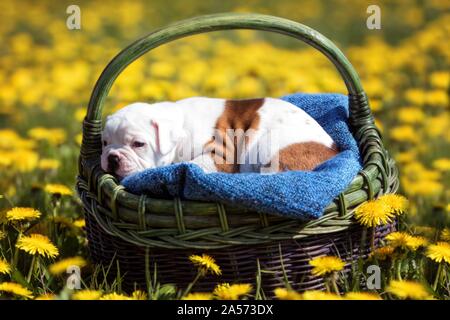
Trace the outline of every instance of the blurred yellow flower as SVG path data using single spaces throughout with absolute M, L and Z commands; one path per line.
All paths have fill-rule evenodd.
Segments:
M 101 297 L 100 300 L 131 300 L 131 298 L 125 295 L 116 293 L 114 292 L 115 293 L 106 294 Z
M 102 292 L 97 290 L 93 290 L 85 289 L 86 290 L 81 290 L 77 291 L 72 294 L 72 299 L 77 300 L 97 300 L 101 297 L 102 293 Z
M 450 228 L 445 228 L 441 231 L 440 238 L 441 240 L 445 241 L 450 242 Z
M 73 195 L 73 191 L 66 186 L 65 185 L 57 184 L 48 184 L 44 186 L 44 191 L 50 194 L 55 195 L 65 196 L 69 196 Z
M 437 244 L 433 244 L 429 246 L 428 245 L 426 256 L 427 254 L 427 257 L 439 263 L 443 262 L 444 261 L 449 264 L 450 264 L 450 243 L 446 242 L 438 242 Z
M 41 212 L 33 208 L 19 207 L 14 207 L 6 212 L 6 216 L 7 220 L 11 221 L 15 221 L 32 220 L 37 219 L 41 216 Z
M 250 294 L 252 290 L 252 286 L 249 284 L 233 284 L 231 285 L 227 283 L 223 283 L 216 286 L 213 293 L 215 297 L 221 300 L 237 300 L 243 296 L 246 296 Z
M 212 300 L 213 296 L 213 294 L 212 293 L 202 292 L 193 292 L 195 293 L 190 293 L 181 299 L 184 300 Z
M 409 142 L 415 144 L 419 142 L 420 138 L 417 131 L 412 126 L 406 125 L 402 125 L 404 126 L 395 127 L 390 130 L 390 135 L 392 139 L 402 143 Z
M 147 293 L 141 290 L 136 290 L 132 292 L 131 299 L 134 300 L 148 300 L 148 298 Z
M 69 258 L 66 258 L 55 263 L 50 265 L 49 268 L 50 273 L 54 275 L 59 275 L 59 274 L 67 272 L 68 268 L 72 267 L 73 266 L 80 268 L 81 268 L 87 265 L 87 262 L 81 257 L 73 257 Z
M 433 161 L 433 166 L 434 168 L 443 172 L 450 171 L 450 158 L 440 158 Z
M 43 294 L 39 296 L 36 297 L 35 300 L 54 300 L 56 299 L 56 295 L 54 294 L 49 293 L 47 294 Z
M 28 236 L 21 236 L 16 243 L 16 247 L 32 255 L 40 255 L 44 257 L 48 257 L 53 258 L 59 255 L 59 251 L 51 242 L 49 238 L 43 235 L 39 234 L 32 234 Z
M 4 283 L 0 283 L 0 292 L 4 292 L 27 298 L 33 298 L 32 292 L 21 285 L 17 283 L 11 282 L 2 282 Z
M 345 294 L 344 299 L 349 300 L 382 300 L 380 296 L 379 295 L 375 293 L 361 292 L 349 292 Z
M 280 300 L 302 300 L 302 296 L 301 294 L 296 292 L 297 291 L 290 290 L 283 288 L 276 288 L 274 291 L 275 297 Z
M 0 274 L 9 274 L 11 271 L 11 267 L 7 261 L 1 258 L 0 259 Z
M 375 250 L 371 252 L 369 257 L 372 258 L 374 258 L 378 260 L 383 261 L 389 258 L 393 255 L 395 248 L 391 246 L 384 246 L 382 247 L 376 248 Z
M 42 170 L 54 170 L 59 168 L 60 164 L 60 163 L 58 160 L 54 159 L 43 158 L 45 159 L 41 159 L 38 164 L 38 168 Z
M 50 129 L 42 127 L 36 127 L 34 128 L 33 128 L 28 131 L 28 135 L 32 138 L 38 141 L 47 141 L 49 144 L 54 145 L 59 145 L 66 141 L 66 132 L 62 129 L 58 128 L 54 128 Z
M 422 284 L 417 282 L 401 280 L 392 280 L 388 286 L 387 291 L 393 294 L 402 299 L 409 299 L 420 300 L 429 299 L 432 297 L 430 294 Z
M 430 76 L 430 82 L 432 86 L 438 88 L 442 89 L 446 89 L 449 87 L 450 81 L 450 73 L 447 71 L 435 71 L 437 72 L 433 72 Z
M 79 228 L 81 228 L 85 227 L 85 220 L 83 219 L 78 219 L 74 221 L 73 220 L 73 225 Z
M 201 255 L 203 256 L 195 255 L 191 255 L 189 258 L 191 262 L 199 268 L 199 270 L 202 274 L 206 274 L 209 272 L 216 275 L 220 275 L 221 271 L 220 267 L 216 264 L 215 260 L 210 256 L 205 254 Z
M 346 263 L 339 258 L 334 256 L 324 256 L 322 257 L 318 257 L 313 259 L 309 261 L 309 266 L 310 264 L 313 268 L 311 271 L 313 275 L 320 276 L 321 276 L 334 272 L 340 271 L 344 268 L 345 264 Z
M 320 291 L 316 290 L 311 290 L 309 291 L 305 291 L 302 295 L 302 299 L 305 300 L 342 300 L 342 297 L 338 295 L 333 293 Z
M 361 224 L 367 227 L 373 227 L 387 224 L 391 222 L 393 217 L 390 206 L 383 201 L 375 200 L 369 200 L 357 207 L 354 212 L 354 216 L 357 221 Z
M 398 110 L 398 119 L 402 122 L 409 124 L 419 123 L 423 121 L 426 117 L 425 113 L 420 108 L 414 107 L 405 107 Z

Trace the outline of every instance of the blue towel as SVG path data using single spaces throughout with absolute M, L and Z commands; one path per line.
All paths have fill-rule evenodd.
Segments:
M 315 219 L 321 216 L 326 206 L 339 194 L 343 192 L 361 168 L 359 153 L 357 144 L 352 135 L 347 124 L 348 112 L 348 97 L 340 94 L 310 94 L 296 93 L 281 98 L 301 108 L 315 119 L 335 141 L 341 152 L 337 155 L 323 163 L 312 171 L 291 171 L 274 174 L 244 173 L 240 174 L 218 173 L 204 173 L 202 169 L 195 164 L 187 163 L 179 163 L 157 168 L 146 170 L 124 178 L 121 183 L 129 191 L 135 194 L 147 194 L 154 197 L 179 197 L 183 199 L 210 201 L 216 201 L 266 213 L 287 216 L 305 220 Z

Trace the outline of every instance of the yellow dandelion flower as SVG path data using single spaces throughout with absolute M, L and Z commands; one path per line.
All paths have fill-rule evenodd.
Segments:
M 274 291 L 274 293 L 277 299 L 282 300 L 300 300 L 302 299 L 302 295 L 292 290 L 288 290 L 284 288 L 276 288 Z
M 69 267 L 76 266 L 80 268 L 86 266 L 87 262 L 81 257 L 74 257 L 70 258 L 67 258 L 57 262 L 49 266 L 49 271 L 54 275 L 58 275 L 67 271 Z
M 369 200 L 357 207 L 354 212 L 354 216 L 357 221 L 361 224 L 367 227 L 374 227 L 387 224 L 392 221 L 393 215 L 389 206 L 385 202 L 381 201 L 373 200 Z
M 303 300 L 342 300 L 342 297 L 336 294 L 328 292 L 325 292 L 317 290 L 312 290 L 308 291 L 305 291 L 302 295 Z
M 6 212 L 6 217 L 8 221 L 16 221 L 29 220 L 33 220 L 38 218 L 42 215 L 39 211 L 32 208 L 18 207 L 16 207 L 11 209 Z
M 32 293 L 31 291 L 21 285 L 17 283 L 11 282 L 2 282 L 4 283 L 0 283 L 0 292 L 4 292 L 23 297 L 29 298 L 33 298 Z
M 96 290 L 92 290 L 86 289 L 84 290 L 79 290 L 72 294 L 72 299 L 77 300 L 97 300 L 101 297 L 102 293 L 103 292 Z
M 204 254 L 202 256 L 196 255 L 191 255 L 189 258 L 192 263 L 198 267 L 200 271 L 204 274 L 210 272 L 213 274 L 220 275 L 221 271 L 220 267 L 216 264 L 215 259 L 214 260 L 211 256 Z
M 33 139 L 39 141 L 47 141 L 49 144 L 54 145 L 59 145 L 63 143 L 66 139 L 66 133 L 63 129 L 59 128 L 54 128 L 50 129 L 42 127 L 37 127 L 33 128 L 28 131 L 28 135 Z
M 374 258 L 378 260 L 383 261 L 389 258 L 393 255 L 395 248 L 391 246 L 384 246 L 374 250 L 374 251 L 370 253 L 370 258 Z
M 326 256 L 324 257 L 318 257 L 313 259 L 309 261 L 309 265 L 313 266 L 314 267 L 311 271 L 313 275 L 319 276 L 327 274 L 333 272 L 340 271 L 344 268 L 345 264 L 346 263 L 337 257 L 330 256 Z
M 81 133 L 76 135 L 74 141 L 75 139 L 76 144 L 77 143 L 80 147 L 82 143 L 82 135 Z
M 425 287 L 420 283 L 412 281 L 400 280 L 392 280 L 388 286 L 387 291 L 393 294 L 402 299 L 410 299 L 419 300 L 430 299 L 431 296 Z
M 447 71 L 436 71 L 431 74 L 430 79 L 430 83 L 435 87 L 443 89 L 448 89 L 450 82 L 450 73 Z
M 438 242 L 437 244 L 431 245 L 427 248 L 427 254 L 426 252 L 427 257 L 439 263 L 443 261 L 450 264 L 450 243 L 444 242 Z
M 392 139 L 399 142 L 406 143 L 404 142 L 409 142 L 414 144 L 419 142 L 420 138 L 416 131 L 412 126 L 408 125 L 402 125 L 404 126 L 395 127 L 390 130 L 390 134 Z
M 132 300 L 148 300 L 148 298 L 147 293 L 141 290 L 134 290 L 131 296 Z
M 60 163 L 58 160 L 54 159 L 43 158 L 45 159 L 41 159 L 38 164 L 38 168 L 42 170 L 55 170 L 59 168 L 60 164 Z
M 443 172 L 450 171 L 450 159 L 448 158 L 440 158 L 433 161 L 433 167 L 438 170 Z
M 375 293 L 361 292 L 349 292 L 347 293 L 346 293 L 344 298 L 348 300 L 382 300 L 380 296 L 379 295 Z
M 44 186 L 44 191 L 50 194 L 55 195 L 66 196 L 64 195 L 71 196 L 73 193 L 73 191 L 66 186 L 65 185 L 57 184 L 48 184 Z
M 102 296 L 100 299 L 101 300 L 131 300 L 131 298 L 125 295 L 116 293 L 115 292 L 113 293 L 107 294 Z
M 44 294 L 42 295 L 41 295 L 35 298 L 35 300 L 55 300 L 56 296 L 55 294 Z
M 450 242 L 450 228 L 445 228 L 441 231 L 440 238 L 441 240 L 445 241 Z M 0 238 L 1 240 L 1 236 Z
M 190 293 L 186 296 L 181 299 L 183 300 L 212 300 L 213 296 L 213 294 L 212 293 L 202 292 L 197 292 L 193 293 Z
M 385 239 L 389 242 L 389 245 L 395 248 L 400 248 L 407 249 L 413 251 L 417 250 L 419 247 L 423 247 L 427 244 L 427 240 L 425 238 L 418 236 L 412 236 L 404 232 L 393 232 L 388 235 L 387 235 Z
M 5 260 L 1 258 L 0 259 L 0 274 L 10 274 L 11 272 L 11 268 L 8 262 Z
M 400 195 L 396 194 L 385 194 L 378 199 L 378 201 L 383 202 L 387 205 L 389 206 L 391 213 L 396 213 L 394 214 L 400 215 L 404 213 L 407 210 L 408 206 L 408 200 L 404 197 Z
M 83 219 L 78 219 L 74 221 L 73 220 L 73 225 L 76 227 L 81 228 L 85 227 L 85 220 Z
M 16 244 L 16 247 L 32 255 L 36 255 L 37 254 L 45 257 L 49 257 L 53 258 L 59 255 L 58 248 L 53 245 L 48 237 L 40 234 L 32 234 L 29 236 L 24 236 L 20 237 Z
M 221 300 L 238 300 L 240 297 L 248 295 L 252 290 L 252 286 L 249 284 L 233 284 L 231 285 L 227 283 L 225 283 L 217 285 L 213 292 L 216 297 Z

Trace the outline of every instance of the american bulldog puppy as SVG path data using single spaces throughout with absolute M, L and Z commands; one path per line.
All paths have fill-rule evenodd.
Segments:
M 172 102 L 162 102 L 151 104 L 138 102 L 128 105 L 107 118 L 102 136 L 103 149 L 101 159 L 102 169 L 121 178 L 139 171 L 185 161 L 197 164 L 207 173 L 214 172 L 239 173 L 248 172 L 273 173 L 291 170 L 312 170 L 321 163 L 336 155 L 338 151 L 334 141 L 316 121 L 300 108 L 284 100 L 273 98 L 265 98 L 234 100 L 201 97 L 194 97 Z

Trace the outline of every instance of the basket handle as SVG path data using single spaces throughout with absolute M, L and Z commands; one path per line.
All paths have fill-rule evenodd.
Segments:
M 86 117 L 83 123 L 83 137 L 81 149 L 81 158 L 85 160 L 99 158 L 102 150 L 101 141 L 101 119 L 104 102 L 115 80 L 124 69 L 135 60 L 147 52 L 161 45 L 177 39 L 196 34 L 219 30 L 244 29 L 264 30 L 287 35 L 303 41 L 322 52 L 337 68 L 347 87 L 349 98 L 349 121 L 355 133 L 363 131 L 368 128 L 375 129 L 373 117 L 370 110 L 367 97 L 363 89 L 359 78 L 354 68 L 341 51 L 328 39 L 318 32 L 302 24 L 286 19 L 273 16 L 257 14 L 246 14 L 224 13 L 226 14 L 205 15 L 171 24 L 165 28 L 159 29 L 136 41 L 120 52 L 105 68 L 95 85 L 89 103 Z M 356 133 L 355 138 L 360 141 L 361 135 Z

